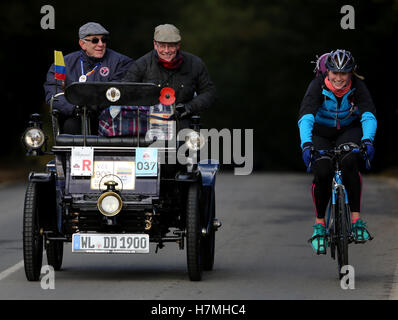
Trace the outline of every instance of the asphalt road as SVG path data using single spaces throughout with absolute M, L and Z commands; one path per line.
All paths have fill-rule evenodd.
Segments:
M 152 246 L 152 253 L 145 255 L 100 255 L 72 254 L 70 244 L 65 245 L 63 269 L 55 274 L 55 289 L 42 289 L 41 282 L 28 282 L 25 277 L 22 260 L 22 216 L 25 184 L 0 184 L 0 299 L 82 299 L 209 300 L 315 299 L 398 299 L 395 276 L 398 259 L 398 183 L 369 176 L 364 176 L 362 215 L 376 239 L 366 245 L 350 245 L 350 263 L 355 269 L 355 289 L 343 290 L 337 277 L 337 264 L 329 256 L 315 256 L 307 241 L 312 232 L 314 213 L 310 192 L 311 176 L 303 174 L 279 174 L 254 174 L 250 176 L 236 176 L 221 173 L 217 178 L 217 215 L 224 225 L 216 234 L 216 252 L 215 267 L 212 272 L 205 272 L 201 282 L 192 282 L 188 280 L 185 251 L 180 251 L 175 244 L 170 243 L 156 255 Z M 45 256 L 43 264 L 47 264 Z

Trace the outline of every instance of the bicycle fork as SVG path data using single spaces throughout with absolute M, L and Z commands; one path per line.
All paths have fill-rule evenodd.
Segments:
M 331 255 L 334 260 L 335 258 L 335 253 L 336 243 L 342 236 L 342 234 L 336 234 L 336 228 L 335 224 L 336 220 L 335 214 L 340 214 L 336 210 L 336 206 L 338 202 L 338 191 L 339 187 L 344 193 L 344 206 L 348 209 L 344 212 L 348 213 L 339 218 L 346 219 L 346 223 L 347 229 L 345 231 L 348 237 L 348 241 L 351 242 L 352 239 L 351 234 L 351 215 L 348 203 L 348 196 L 345 188 L 342 182 L 341 171 L 337 170 L 334 175 L 332 186 L 332 193 L 329 207 L 328 208 L 328 213 L 326 223 L 326 234 L 328 238 L 328 242 L 331 248 Z M 342 229 L 341 232 L 345 232 Z

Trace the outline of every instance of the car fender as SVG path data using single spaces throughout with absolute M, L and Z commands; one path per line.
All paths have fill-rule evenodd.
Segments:
M 44 230 L 56 230 L 57 216 L 56 187 L 55 176 L 55 172 L 45 172 L 47 173 L 39 172 L 31 172 L 28 178 L 29 182 L 37 183 L 38 191 L 37 197 L 38 205 L 38 210 L 40 225 Z
M 201 160 L 198 164 L 198 170 L 200 173 L 202 184 L 203 187 L 208 186 L 214 188 L 215 184 L 215 182 L 216 174 L 219 169 L 219 161 L 217 160 L 211 159 L 207 159 L 205 160 Z
M 30 182 L 43 183 L 49 183 L 53 181 L 55 181 L 55 176 L 54 172 L 45 172 L 47 173 L 39 172 L 41 173 L 35 172 L 30 172 L 28 179 Z

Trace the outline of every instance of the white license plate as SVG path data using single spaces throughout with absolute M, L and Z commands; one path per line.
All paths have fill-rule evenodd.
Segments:
M 75 233 L 72 238 L 72 252 L 101 253 L 149 253 L 149 234 L 100 234 L 94 233 L 90 234 L 86 233 Z

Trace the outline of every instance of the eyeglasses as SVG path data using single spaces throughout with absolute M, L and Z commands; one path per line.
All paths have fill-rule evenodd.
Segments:
M 156 43 L 159 48 L 159 49 L 163 50 L 167 48 L 174 50 L 175 49 L 178 47 L 178 43 L 166 43 L 156 42 Z
M 109 40 L 109 39 L 105 37 L 99 38 L 93 37 L 95 38 L 89 39 L 83 39 L 84 41 L 88 41 L 93 43 L 94 44 L 98 44 L 100 40 L 101 42 L 102 40 L 102 43 L 106 44 Z

